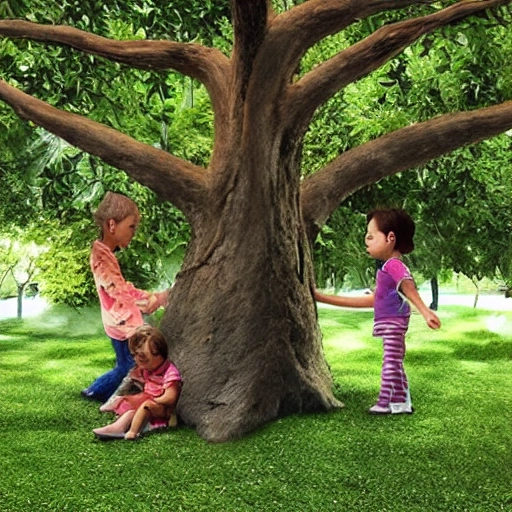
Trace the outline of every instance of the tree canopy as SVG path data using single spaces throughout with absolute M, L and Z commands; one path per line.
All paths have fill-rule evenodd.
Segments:
M 509 250 L 512 242 L 508 212 L 512 211 L 508 192 L 512 186 L 510 156 L 512 139 L 509 133 L 468 148 L 463 148 L 420 167 L 413 172 L 402 173 L 365 188 L 346 199 L 324 227 L 318 244 L 316 262 L 319 284 L 329 283 L 338 287 L 345 285 L 368 286 L 373 277 L 373 263 L 360 257 L 354 248 L 362 250 L 362 227 L 357 217 L 379 203 L 407 208 L 417 221 L 417 247 L 410 264 L 427 278 L 461 272 L 476 282 L 483 277 L 498 277 L 508 282 L 512 276 L 508 273 Z M 398 125 L 440 114 L 447 109 L 472 108 L 510 98 L 511 35 L 506 21 L 487 15 L 472 21 L 443 28 L 443 38 L 425 38 L 421 44 L 407 50 L 379 70 L 378 74 L 366 78 L 322 109 L 338 118 L 337 125 L 325 123 L 328 113 L 316 116 L 308 137 L 312 139 L 305 157 L 307 167 L 312 167 L 314 159 L 325 160 L 324 152 L 336 153 L 338 147 L 358 141 L 364 142 Z M 338 125 L 350 127 L 352 136 L 341 137 L 336 129 Z M 330 140 L 329 146 L 322 144 L 322 140 Z

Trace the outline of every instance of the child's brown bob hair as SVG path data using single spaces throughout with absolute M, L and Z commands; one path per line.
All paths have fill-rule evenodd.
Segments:
M 394 233 L 396 238 L 395 249 L 402 254 L 408 254 L 414 250 L 414 244 L 413 239 L 415 232 L 415 224 L 409 214 L 403 210 L 392 208 L 384 208 L 380 209 L 374 209 L 367 214 L 367 224 L 374 218 L 379 230 L 387 236 L 390 232 Z
M 150 350 L 153 355 L 161 355 L 166 361 L 168 358 L 168 344 L 162 332 L 156 327 L 148 325 L 143 325 L 138 328 L 128 341 L 129 350 L 133 354 L 147 342 Z

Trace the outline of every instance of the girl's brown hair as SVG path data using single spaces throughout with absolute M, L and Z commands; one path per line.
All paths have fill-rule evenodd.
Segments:
M 147 342 L 150 350 L 152 354 L 162 356 L 166 361 L 168 358 L 168 344 L 162 332 L 158 328 L 148 325 L 143 325 L 138 328 L 133 335 L 129 338 L 128 343 L 129 350 L 133 354 Z
M 367 214 L 367 223 L 374 219 L 377 225 L 379 230 L 387 236 L 389 232 L 393 232 L 396 238 L 395 249 L 402 254 L 408 254 L 414 250 L 414 244 L 413 240 L 415 232 L 415 224 L 409 214 L 403 210 L 392 208 L 385 208 L 381 209 L 374 209 Z

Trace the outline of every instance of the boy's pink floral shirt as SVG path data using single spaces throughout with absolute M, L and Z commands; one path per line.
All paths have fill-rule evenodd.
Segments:
M 101 240 L 96 240 L 93 245 L 90 259 L 90 263 L 100 301 L 102 319 L 106 334 L 111 338 L 118 340 L 124 340 L 130 337 L 138 326 L 144 323 L 141 311 L 135 301 L 147 301 L 153 295 L 158 299 L 152 312 L 165 304 L 168 297 L 168 291 L 152 293 L 138 289 L 124 279 L 117 259 L 112 251 Z

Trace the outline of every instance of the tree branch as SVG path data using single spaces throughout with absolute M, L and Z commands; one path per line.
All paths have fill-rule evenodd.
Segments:
M 226 108 L 231 72 L 229 59 L 219 51 L 202 45 L 167 41 L 129 40 L 119 41 L 92 34 L 69 26 L 43 25 L 21 20 L 0 20 L 0 35 L 68 46 L 74 49 L 137 68 L 155 70 L 173 70 L 196 79 L 204 84 L 210 95 L 216 116 L 216 124 L 222 125 L 226 122 L 227 114 Z
M 272 25 L 272 30 L 284 32 L 288 34 L 290 44 L 298 47 L 301 52 L 298 58 L 309 48 L 327 36 L 337 33 L 354 23 L 380 12 L 406 8 L 411 5 L 426 4 L 433 3 L 429 0 L 372 0 L 368 1 L 354 0 L 309 0 L 278 16 Z
M 245 98 L 247 88 L 253 68 L 254 60 L 265 37 L 267 30 L 267 24 L 269 19 L 274 13 L 270 5 L 270 0 L 253 0 L 249 2 L 242 0 L 232 0 L 232 12 L 234 35 L 234 46 L 233 50 L 234 70 L 234 75 L 237 81 L 235 88 L 242 102 Z
M 346 197 L 357 190 L 376 182 L 376 178 L 381 179 L 405 170 L 417 167 L 460 147 L 490 138 L 512 128 L 512 100 L 502 104 L 467 112 L 443 115 L 428 121 L 405 127 L 343 153 L 324 168 L 306 178 L 302 184 L 301 197 L 302 212 L 312 241 L 320 228 L 339 205 Z
M 345 86 L 354 82 L 380 67 L 422 36 L 438 28 L 455 22 L 493 7 L 512 3 L 512 0 L 483 0 L 469 1 L 463 0 L 453 5 L 433 14 L 384 26 L 365 39 L 344 50 L 306 74 L 297 82 L 289 87 L 287 100 L 284 102 L 283 109 L 290 114 L 290 121 L 294 126 L 307 124 L 317 108 Z M 374 2 L 380 4 L 384 2 Z
M 348 26 L 378 12 L 404 8 L 410 5 L 421 3 L 431 3 L 430 0 L 371 0 L 362 2 L 358 0 L 308 0 L 283 13 L 271 20 L 265 40 L 265 59 L 271 56 L 274 61 L 279 64 L 279 76 L 283 75 L 285 85 L 289 84 L 299 65 L 300 60 L 308 49 L 325 37 L 341 31 Z
M 173 156 L 166 152 L 135 140 L 120 132 L 82 116 L 62 111 L 28 95 L 0 80 L 0 98 L 9 104 L 20 117 L 33 122 L 62 138 L 83 151 L 99 157 L 107 163 L 123 170 L 135 180 L 156 192 L 161 198 L 173 202 L 191 221 L 207 197 L 206 170 Z

